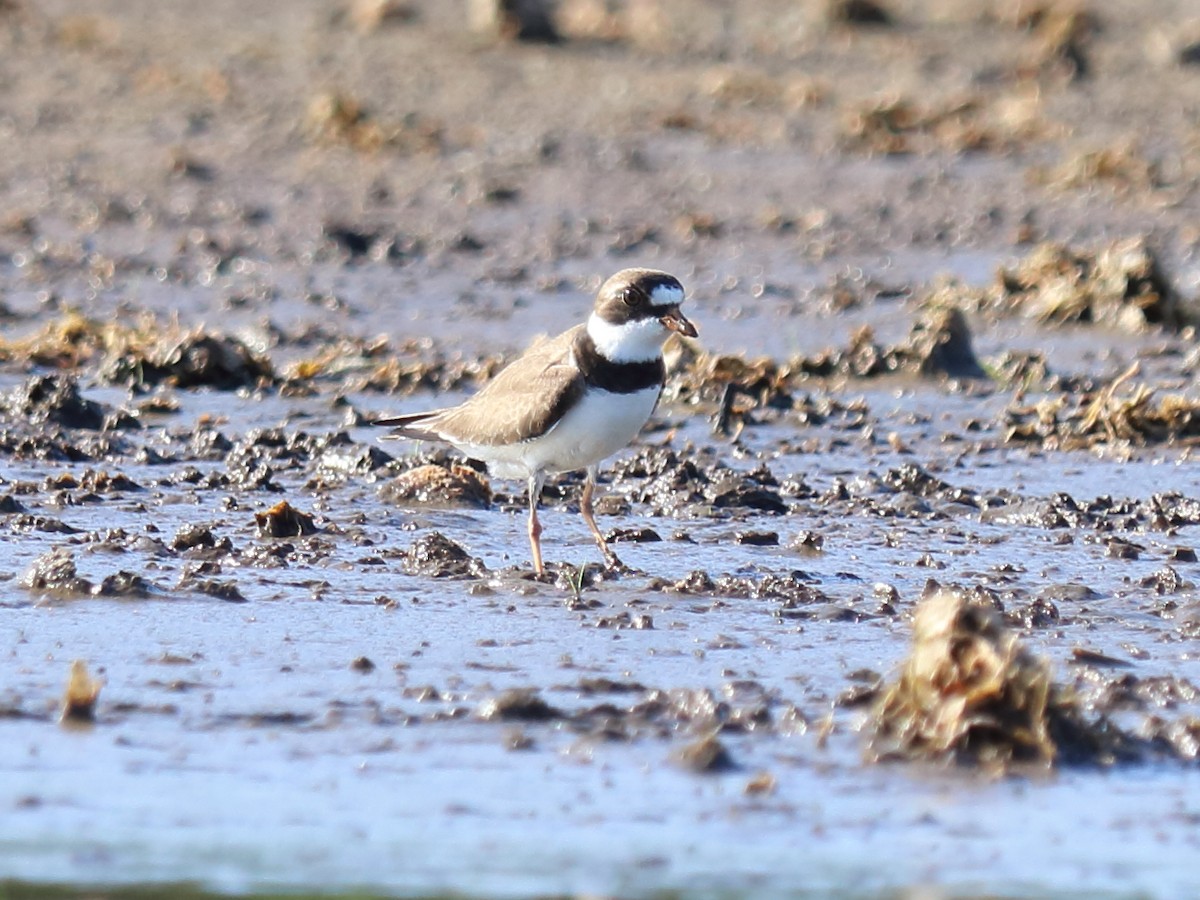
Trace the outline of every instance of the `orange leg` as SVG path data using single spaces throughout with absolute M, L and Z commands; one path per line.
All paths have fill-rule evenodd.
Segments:
M 589 466 L 580 502 L 580 511 L 594 539 L 604 558 L 606 565 L 613 569 L 623 565 L 609 547 L 595 520 L 592 501 L 595 489 L 597 470 Z
M 528 533 L 531 546 L 532 560 L 536 574 L 540 576 L 546 574 L 541 553 L 540 539 L 543 529 L 538 517 L 537 512 L 542 487 L 544 483 L 544 475 L 538 473 L 530 476 L 528 481 L 529 505 Z

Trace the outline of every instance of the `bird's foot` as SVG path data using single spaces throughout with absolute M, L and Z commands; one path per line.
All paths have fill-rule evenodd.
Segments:
M 605 562 L 605 571 L 617 574 L 631 574 L 634 570 L 625 564 L 610 550 L 606 550 L 603 554 Z
M 535 568 L 525 576 L 530 580 L 545 584 L 552 584 L 556 582 L 557 578 L 557 573 L 543 565 Z

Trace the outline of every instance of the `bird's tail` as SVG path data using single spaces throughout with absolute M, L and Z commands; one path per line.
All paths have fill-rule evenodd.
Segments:
M 443 410 L 434 410 L 425 412 L 385 417 L 373 420 L 371 424 L 377 426 L 386 426 L 394 429 L 391 433 L 381 436 L 379 440 L 400 440 L 404 439 L 427 440 L 443 440 L 441 434 L 430 427 Z

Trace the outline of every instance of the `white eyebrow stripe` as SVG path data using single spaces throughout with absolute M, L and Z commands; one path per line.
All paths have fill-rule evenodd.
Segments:
M 684 301 L 685 295 L 682 289 L 678 286 L 666 284 L 658 284 L 650 291 L 650 302 L 653 307 L 664 307 L 678 305 Z

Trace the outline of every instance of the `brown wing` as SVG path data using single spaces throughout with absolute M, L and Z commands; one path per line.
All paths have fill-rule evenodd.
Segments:
M 440 411 L 419 421 L 421 431 L 431 432 L 450 442 L 483 445 L 510 444 L 540 436 L 560 420 L 566 410 L 584 391 L 585 381 L 571 359 L 571 348 L 583 329 L 582 325 L 533 347 L 503 370 L 478 393 L 459 406 Z

